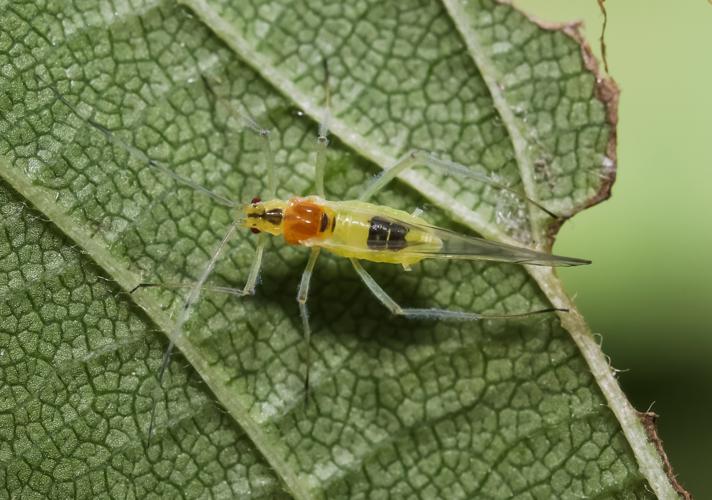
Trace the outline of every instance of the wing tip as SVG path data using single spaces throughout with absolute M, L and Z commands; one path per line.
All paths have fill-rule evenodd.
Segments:
M 588 259 L 577 258 L 571 257 L 560 257 L 563 261 L 557 265 L 568 267 L 572 267 L 584 265 L 588 265 L 592 264 L 592 261 Z

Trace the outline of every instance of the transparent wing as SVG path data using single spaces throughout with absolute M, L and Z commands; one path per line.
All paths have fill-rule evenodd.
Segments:
M 408 256 L 427 258 L 473 260 L 483 260 L 547 266 L 572 266 L 590 264 L 590 260 L 555 255 L 530 249 L 488 240 L 429 225 L 419 217 L 393 208 L 375 205 L 363 201 L 330 202 L 330 208 L 341 217 L 349 220 L 349 224 L 362 226 L 363 241 L 339 238 L 318 240 L 313 243 L 341 254 L 368 259 L 367 254 L 371 252 L 392 254 L 394 258 L 387 261 L 397 262 L 399 256 L 405 262 Z M 360 231 L 349 230 L 351 234 Z
M 429 233 L 441 241 L 439 248 L 431 244 L 408 244 L 407 252 L 429 258 L 480 260 L 547 266 L 573 266 L 591 264 L 590 260 L 555 255 L 515 246 L 496 242 L 473 236 L 469 236 L 441 228 L 418 223 L 398 221 L 408 228 Z

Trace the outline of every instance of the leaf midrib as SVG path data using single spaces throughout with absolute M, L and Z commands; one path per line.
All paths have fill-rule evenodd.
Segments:
M 0 156 L 0 176 L 16 191 L 45 216 L 70 239 L 77 243 L 96 264 L 102 269 L 127 293 L 142 281 L 140 277 L 124 267 L 107 249 L 103 243 L 95 239 L 70 217 L 53 201 L 53 197 L 42 188 L 35 186 L 7 162 L 6 158 Z M 250 415 L 246 408 L 235 397 L 234 391 L 230 391 L 224 381 L 210 376 L 209 363 L 185 336 L 175 339 L 175 344 L 191 365 L 196 369 L 210 389 L 248 436 L 284 483 L 295 498 L 302 499 L 315 498 L 305 481 L 301 479 L 294 469 L 290 467 L 271 437 Z M 150 294 L 137 292 L 130 295 L 138 307 L 167 335 L 173 330 L 174 323 Z

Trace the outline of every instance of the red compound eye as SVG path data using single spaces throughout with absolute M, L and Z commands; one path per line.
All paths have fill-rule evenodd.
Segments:
M 259 234 L 261 231 L 259 229 L 252 227 L 254 228 L 250 228 L 251 232 L 254 234 Z
M 261 202 L 261 198 L 259 197 L 254 197 L 251 202 L 251 204 L 255 204 Z

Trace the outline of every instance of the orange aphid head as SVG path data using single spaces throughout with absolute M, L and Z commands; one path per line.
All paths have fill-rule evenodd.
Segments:
M 286 202 L 282 200 L 272 200 L 264 202 L 256 197 L 250 203 L 242 207 L 243 214 L 241 217 L 244 226 L 248 228 L 254 233 L 266 232 L 275 235 L 280 235 L 283 231 L 283 225 Z

